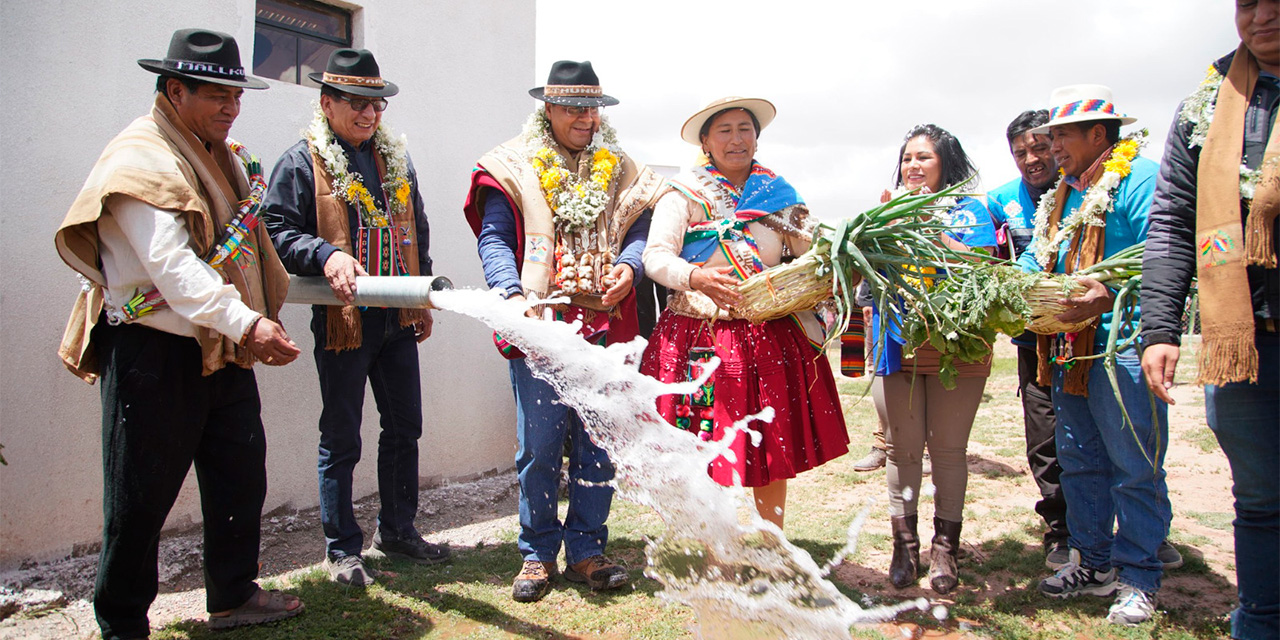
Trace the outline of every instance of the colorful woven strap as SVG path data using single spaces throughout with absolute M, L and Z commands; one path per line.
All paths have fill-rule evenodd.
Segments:
M 1077 101 L 1064 105 L 1055 107 L 1050 110 L 1050 120 L 1078 114 L 1085 114 L 1098 113 L 1119 116 L 1111 102 L 1099 99 L 1084 100 Z

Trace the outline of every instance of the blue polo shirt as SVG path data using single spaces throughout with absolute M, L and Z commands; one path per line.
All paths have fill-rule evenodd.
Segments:
M 1103 259 L 1131 246 L 1145 241 L 1149 229 L 1148 210 L 1152 202 L 1159 167 L 1157 163 L 1139 156 L 1133 161 L 1130 174 L 1117 186 L 1113 201 L 1113 210 L 1107 213 L 1104 238 Z M 1019 265 L 1029 271 L 1037 272 L 1043 270 L 1035 257 L 1036 243 L 1033 242 L 1018 260 Z M 1078 209 L 1083 200 L 1084 191 L 1073 188 L 1069 192 L 1063 211 L 1064 218 Z M 1110 330 L 1112 312 L 1107 312 L 1102 315 L 1101 325 L 1095 336 L 1095 344 L 1105 345 Z M 1055 269 L 1055 273 L 1063 273 L 1069 241 L 1064 241 L 1059 248 Z M 1135 310 L 1135 323 L 1138 317 L 1138 310 Z
M 1045 191 L 1033 189 L 1019 178 L 987 192 L 988 211 L 997 227 L 1007 224 L 1017 256 L 1024 253 L 1032 238 L 1034 227 L 1034 216 L 1040 197 Z

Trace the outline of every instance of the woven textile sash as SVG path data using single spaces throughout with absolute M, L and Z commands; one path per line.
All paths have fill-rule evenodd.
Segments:
M 865 373 L 865 322 L 861 313 L 854 313 L 840 336 L 840 373 L 847 377 L 862 377 Z
M 1239 187 L 1245 113 L 1259 73 L 1256 59 L 1242 43 L 1218 92 L 1213 117 L 1199 160 L 1197 179 L 1196 218 L 1196 249 L 1204 344 L 1198 353 L 1199 371 L 1197 383 L 1219 386 L 1231 382 L 1257 380 L 1258 355 L 1254 341 L 1254 317 L 1246 264 L 1260 264 L 1270 269 L 1276 266 L 1272 233 L 1280 204 L 1280 175 L 1276 174 L 1280 159 L 1279 127 L 1273 126 L 1262 161 L 1263 171 L 1246 222 L 1242 223 Z
M 791 206 L 804 203 L 797 192 L 786 180 L 754 161 L 751 172 L 739 195 L 711 166 L 703 168 L 736 198 L 736 206 L 730 216 L 719 215 L 713 203 L 697 188 L 675 181 L 671 183 L 674 188 L 704 208 L 708 220 L 687 228 L 680 257 L 694 265 L 704 265 L 716 252 L 721 252 L 732 266 L 738 278 L 742 281 L 764 269 L 757 244 L 749 229 L 748 224 Z M 746 243 L 745 257 L 741 257 L 731 250 L 736 243 Z
M 356 247 L 357 259 L 370 276 L 396 276 L 409 275 L 400 245 L 409 238 L 404 231 L 397 227 L 363 227 L 358 228 Z

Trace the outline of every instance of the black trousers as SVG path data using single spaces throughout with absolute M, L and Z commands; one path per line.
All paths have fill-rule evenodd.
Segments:
M 1018 346 L 1019 393 L 1023 404 L 1027 460 L 1032 476 L 1042 496 L 1035 506 L 1036 512 L 1042 516 L 1048 526 L 1048 530 L 1044 535 L 1045 543 L 1066 542 L 1068 531 L 1066 516 L 1067 504 L 1060 485 L 1061 468 L 1058 462 L 1055 438 L 1055 416 L 1050 387 L 1036 384 L 1037 356 L 1034 348 L 1026 348 Z
M 209 376 L 202 376 L 201 355 L 197 341 L 138 325 L 109 326 L 104 321 L 93 330 L 101 368 L 104 532 L 94 596 L 95 613 L 104 639 L 146 637 L 149 632 L 148 609 L 158 591 L 157 553 L 160 531 L 193 462 L 199 485 L 204 525 L 203 560 L 208 611 L 215 612 L 238 607 L 257 591 L 260 515 L 266 492 L 265 439 L 254 372 L 231 365 Z

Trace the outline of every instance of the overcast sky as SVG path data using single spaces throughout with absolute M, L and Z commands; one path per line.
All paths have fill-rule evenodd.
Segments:
M 1153 136 L 1144 155 L 1158 161 L 1177 103 L 1195 88 L 1210 62 L 1238 46 L 1231 0 L 917 0 L 901 2 L 651 0 L 639 3 L 537 0 L 537 70 L 533 86 L 543 85 L 552 62 L 562 59 L 591 60 L 606 92 L 622 102 L 606 111 L 627 153 L 644 163 L 687 166 L 697 150 L 679 139 L 679 129 L 687 117 L 714 98 L 730 95 L 767 98 L 778 107 L 778 118 L 761 136 L 757 159 L 790 180 L 818 216 L 836 219 L 873 205 L 890 180 L 903 134 L 915 124 L 932 122 L 954 133 L 980 169 L 984 190 L 1017 177 L 1003 133 L 1010 120 L 1027 108 L 1047 108 L 1050 91 L 1059 86 L 1084 82 L 1111 86 L 1117 108 L 1138 120 Z

